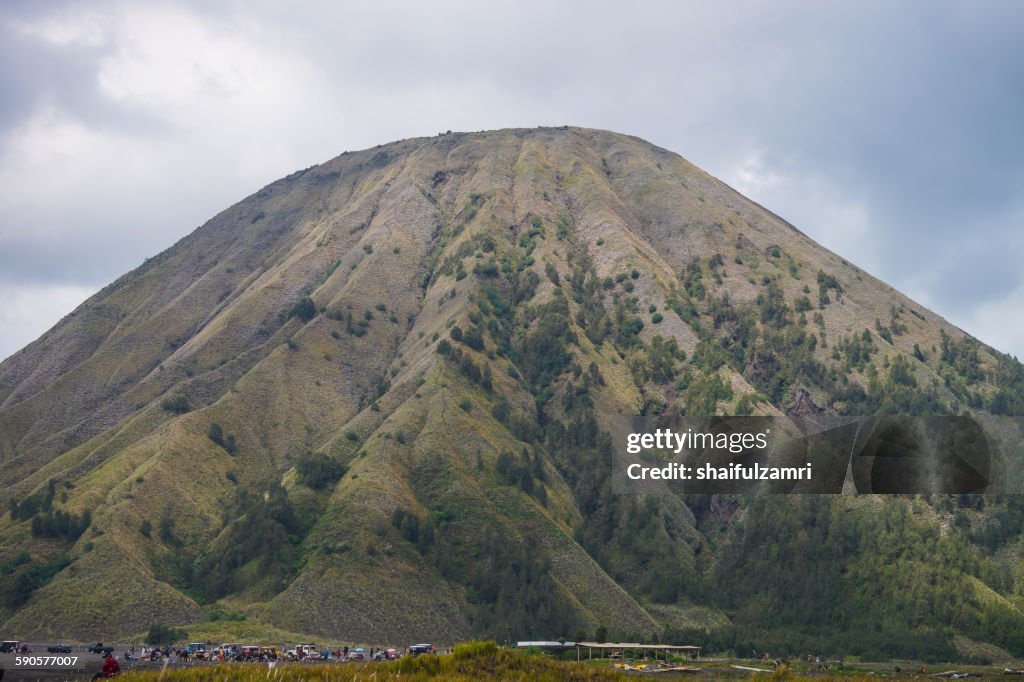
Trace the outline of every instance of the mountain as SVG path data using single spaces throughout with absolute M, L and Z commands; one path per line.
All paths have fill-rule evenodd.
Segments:
M 1023 579 L 1017 567 L 1024 509 L 1013 497 L 628 496 L 611 491 L 611 436 L 635 414 L 754 414 L 796 418 L 811 415 L 1017 413 L 1024 402 L 1022 365 L 977 341 L 675 154 L 631 136 L 577 128 L 540 128 L 411 139 L 351 153 L 285 177 L 224 211 L 165 251 L 103 289 L 33 343 L 0 364 L 0 602 L 5 636 L 92 639 L 134 636 L 155 624 L 212 630 L 227 622 L 365 643 L 589 636 L 602 626 L 614 638 L 696 638 L 723 649 L 830 650 L 877 655 L 1024 656 Z

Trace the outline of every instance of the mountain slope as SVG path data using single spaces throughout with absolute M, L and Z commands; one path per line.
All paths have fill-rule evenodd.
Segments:
M 965 409 L 1013 412 L 1021 403 L 1021 365 L 977 342 L 681 158 L 633 137 L 568 128 L 443 135 L 349 153 L 282 179 L 225 211 L 168 250 L 102 290 L 34 343 L 0 364 L 0 494 L 11 510 L 0 523 L 4 629 L 20 636 L 109 637 L 138 632 L 154 623 L 189 624 L 232 612 L 287 630 L 362 642 L 458 638 L 480 633 L 505 638 L 569 636 L 605 625 L 621 636 L 666 636 L 693 627 L 741 627 L 743 605 L 710 593 L 729 571 L 722 563 L 747 526 L 761 511 L 744 500 L 640 499 L 611 494 L 610 439 L 636 413 L 954 413 Z M 923 626 L 988 642 L 981 629 L 944 616 Z M 1011 600 L 1017 588 L 1002 578 L 984 583 Z M 979 571 L 959 566 L 956 574 L 976 579 Z

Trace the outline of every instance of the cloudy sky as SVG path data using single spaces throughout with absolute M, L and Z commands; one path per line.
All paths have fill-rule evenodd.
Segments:
M 223 2 L 130 2 L 34 3 L 6 0 L 0 7 L 0 359 L 28 343 L 100 287 L 167 247 L 217 212 L 275 179 L 348 150 L 441 131 L 571 124 L 633 133 L 682 155 L 783 216 L 821 242 L 999 349 L 1024 357 L 1024 7 L 1022 2 L 606 2 Z

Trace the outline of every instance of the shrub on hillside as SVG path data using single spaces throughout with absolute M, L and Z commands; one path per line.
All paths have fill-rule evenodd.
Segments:
M 311 488 L 319 490 L 334 484 L 346 473 L 347 469 L 343 464 L 322 453 L 309 452 L 299 458 L 296 464 L 296 469 L 301 482 Z
M 291 316 L 297 317 L 304 322 L 308 322 L 316 316 L 317 310 L 314 303 L 310 297 L 306 296 L 299 301 L 291 311 Z
M 161 403 L 161 406 L 165 411 L 180 415 L 189 412 L 191 408 L 190 404 L 185 396 L 177 396 L 177 397 L 166 399 Z
M 35 590 L 46 585 L 58 573 L 71 563 L 71 559 L 64 554 L 46 563 L 30 563 L 18 573 L 4 578 L 0 592 L 0 604 L 9 608 L 17 608 L 28 602 Z
M 224 436 L 222 427 L 217 423 L 215 422 L 210 425 L 207 434 L 208 439 L 217 445 L 223 447 L 224 443 Z
M 493 654 L 499 651 L 495 641 L 470 641 L 456 644 L 454 648 L 454 655 L 456 659 L 463 659 Z
M 32 518 L 31 533 L 33 537 L 58 538 L 65 538 L 69 540 L 77 540 L 91 524 L 91 513 L 88 509 L 80 515 L 57 509 L 50 511 L 43 515 L 37 515 Z
M 145 643 L 151 645 L 168 645 L 186 639 L 188 634 L 185 630 L 178 628 L 171 627 L 161 624 L 151 624 L 145 638 Z

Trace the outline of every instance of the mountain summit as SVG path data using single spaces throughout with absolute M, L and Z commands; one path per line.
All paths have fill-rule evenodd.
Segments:
M 411 139 L 341 156 L 281 179 L 219 214 L 178 243 L 100 291 L 35 342 L 0 364 L 0 474 L 6 513 L 0 523 L 0 621 L 7 636 L 91 639 L 136 635 L 154 624 L 204 628 L 235 622 L 352 642 L 451 641 L 473 635 L 550 640 L 605 628 L 611 637 L 646 638 L 696 634 L 727 647 L 896 648 L 902 653 L 969 651 L 967 642 L 1024 655 L 1024 618 L 1012 563 L 1024 514 L 1014 501 L 848 498 L 634 497 L 611 492 L 611 436 L 636 414 L 756 414 L 776 416 L 1021 412 L 1022 366 L 980 343 L 678 156 L 634 137 L 580 128 L 540 128 Z

